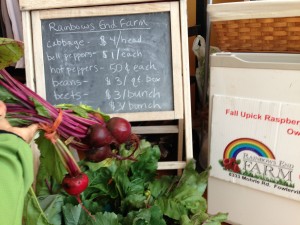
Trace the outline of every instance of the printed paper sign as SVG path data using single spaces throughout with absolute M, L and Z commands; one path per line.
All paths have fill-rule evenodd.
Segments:
M 300 200 L 300 104 L 293 104 L 278 102 L 264 101 L 256 99 L 243 98 L 215 95 L 212 102 L 211 134 L 210 155 L 210 165 L 213 167 L 209 175 L 217 178 L 263 191 L 293 199 Z

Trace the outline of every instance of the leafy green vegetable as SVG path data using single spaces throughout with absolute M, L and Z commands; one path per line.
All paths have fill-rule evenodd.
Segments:
M 0 100 L 2 100 L 4 102 L 18 102 L 19 100 L 10 92 L 5 88 L 4 87 L 0 85 L 0 91 L 1 95 L 0 96 Z M 0 77 L 1 79 L 1 74 Z
M 79 224 L 79 220 L 82 209 L 82 207 L 80 205 L 74 206 L 71 204 L 67 204 L 62 207 L 63 208 L 63 212 L 65 223 L 69 225 L 77 225 Z
M 129 213 L 128 213 L 127 217 L 125 217 L 122 223 L 124 225 L 140 225 L 144 224 L 166 225 L 166 223 L 164 219 L 163 220 L 163 215 L 159 207 L 155 206 L 152 207 L 143 209 L 141 209 L 138 211 L 133 211 Z
M 2 69 L 6 67 L 11 65 L 13 63 L 18 61 L 23 55 L 24 47 L 23 48 L 23 43 L 9 38 L 0 38 L 0 69 Z
M 227 219 L 227 215 L 229 214 L 224 213 L 226 214 L 222 213 L 218 213 L 218 214 L 210 216 L 205 222 L 205 225 L 220 225 L 220 221 L 225 221 Z
M 63 178 L 66 173 L 66 170 L 60 160 L 59 157 L 54 148 L 54 146 L 48 139 L 44 138 L 43 132 L 41 132 L 38 138 L 35 140 L 37 145 L 40 150 L 41 155 L 40 156 L 40 163 L 39 170 L 37 178 L 37 194 L 40 195 L 51 194 L 51 191 L 47 185 L 46 181 L 49 181 L 48 185 L 50 185 L 52 190 L 54 187 L 55 182 L 60 184 Z
M 97 213 L 96 216 L 96 220 L 93 220 L 91 218 L 87 224 L 88 225 L 121 225 L 123 224 L 119 223 L 117 215 L 113 213 L 103 212 L 105 213 Z
M 64 197 L 61 195 L 48 195 L 46 196 L 40 196 L 38 199 L 39 202 L 41 207 L 48 218 L 50 223 L 54 225 L 58 225 L 62 223 L 62 219 L 60 215 L 62 211 L 61 211 L 64 204 Z
M 48 220 L 46 216 L 41 208 L 39 203 L 32 188 L 31 187 L 27 194 L 25 200 L 23 212 L 23 225 L 51 225 Z
M 108 159 L 99 163 L 94 163 L 82 161 L 78 163 L 89 178 L 89 186 L 81 195 L 83 205 L 94 215 L 95 219 L 91 218 L 82 208 L 73 196 L 68 196 L 55 181 L 65 173 L 59 166 L 49 162 L 55 160 L 42 160 L 37 187 L 38 198 L 48 220 L 52 225 L 121 225 L 141 225 L 145 224 L 156 225 L 178 224 L 185 225 L 207 224 L 214 225 L 221 225 L 222 221 L 226 220 L 227 214 L 208 215 L 206 212 L 207 208 L 206 200 L 203 196 L 207 186 L 208 170 L 199 174 L 195 169 L 195 160 L 189 161 L 181 176 L 173 175 L 157 176 L 157 167 L 160 156 L 160 151 L 158 146 L 153 146 L 145 140 L 141 140 L 141 144 L 135 153 L 136 161 L 132 160 L 126 160 Z M 57 157 L 50 152 L 54 152 L 45 140 L 38 139 L 37 143 L 44 148 L 50 148 L 42 153 L 42 157 L 53 158 Z M 119 154 L 125 157 L 131 154 L 132 150 L 126 150 L 125 145 L 121 145 L 119 150 Z M 45 179 L 49 181 L 46 186 Z
M 106 122 L 107 121 L 110 119 L 110 116 L 100 111 L 100 109 L 95 110 L 93 107 L 83 104 L 76 105 L 70 104 L 58 104 L 60 105 L 56 105 L 56 107 L 61 109 L 70 110 L 74 111 L 74 113 L 83 118 L 89 118 L 88 113 L 93 113 L 100 114 Z
M 30 100 L 34 103 L 35 107 L 36 112 L 37 110 L 38 115 L 48 118 L 51 118 L 50 114 L 47 109 L 42 105 L 44 104 L 42 104 L 34 98 L 30 97 Z
M 173 199 L 165 197 L 162 197 L 158 199 L 157 198 L 156 205 L 160 207 L 164 214 L 165 215 L 177 221 L 180 220 L 180 217 L 188 214 L 188 211 L 186 207 L 179 202 Z

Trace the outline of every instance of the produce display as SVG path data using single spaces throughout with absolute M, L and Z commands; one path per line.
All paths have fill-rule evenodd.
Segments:
M 19 59 L 23 54 L 23 43 L 8 39 L 0 38 L 0 99 L 7 104 L 7 118 L 12 125 L 20 127 L 38 123 L 40 130 L 35 140 L 40 152 L 40 162 L 35 189 L 31 189 L 26 198 L 24 209 L 24 225 L 46 224 L 51 225 L 84 225 L 151 224 L 159 225 L 170 224 L 200 224 L 215 225 L 219 224 L 227 218 L 227 214 L 208 215 L 206 211 L 207 205 L 203 195 L 206 189 L 209 169 L 199 174 L 195 169 L 195 163 L 192 159 L 187 165 L 181 176 L 173 175 L 159 176 L 157 169 L 160 153 L 158 146 L 153 146 L 146 140 L 140 140 L 136 134 L 132 133 L 131 125 L 126 119 L 119 117 L 111 117 L 98 109 L 94 109 L 86 105 L 78 105 L 66 104 L 53 106 L 48 102 L 23 84 L 15 79 L 4 68 Z M 75 160 L 72 151 L 80 153 L 80 161 Z

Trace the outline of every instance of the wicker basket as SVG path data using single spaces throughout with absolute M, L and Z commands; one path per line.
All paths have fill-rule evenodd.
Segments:
M 212 25 L 213 31 L 216 33 L 217 45 L 222 51 L 241 52 L 267 52 L 290 53 L 300 53 L 300 1 L 288 0 L 271 0 L 267 1 L 252 1 L 217 4 L 212 4 L 208 5 L 208 11 Z
M 296 53 L 300 52 L 300 17 L 287 17 L 283 18 L 272 18 L 252 19 L 248 19 L 224 21 L 218 21 L 212 23 L 217 36 L 218 47 L 223 51 L 246 52 L 289 52 Z

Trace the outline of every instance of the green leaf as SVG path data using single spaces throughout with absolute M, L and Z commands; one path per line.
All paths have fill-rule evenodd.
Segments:
M 163 218 L 163 214 L 159 207 L 155 206 L 152 206 L 151 208 L 150 206 L 151 216 L 150 224 L 155 225 L 166 225 L 166 223 L 164 219 Z
M 64 203 L 64 197 L 61 195 L 49 195 L 45 196 L 40 196 L 38 197 L 39 203 L 44 212 L 48 219 L 51 224 L 56 225 L 61 225 L 62 221 L 61 215 L 62 211 L 62 207 Z
M 196 214 L 199 212 L 206 212 L 207 206 L 206 199 L 202 197 L 207 185 L 208 174 L 207 170 L 199 174 L 195 169 L 195 161 L 191 159 L 187 164 L 179 181 L 177 185 L 170 185 L 166 192 L 164 193 L 163 198 L 161 197 L 156 200 L 155 204 L 159 206 L 165 215 L 178 221 L 183 216 L 187 216 Z M 185 219 L 185 223 L 188 223 L 187 217 Z M 164 187 L 166 190 L 166 183 Z M 153 190 L 155 195 L 155 188 L 154 190 Z
M 203 224 L 208 225 L 220 225 L 227 220 L 228 214 L 226 213 L 219 213 L 215 215 L 211 215 Z
M 136 178 L 132 180 L 131 178 L 130 183 L 127 190 L 126 189 L 126 193 L 127 195 L 136 194 L 141 194 L 143 195 L 145 190 L 145 186 L 144 179 L 142 178 Z
M 199 211 L 191 217 L 191 222 L 194 224 L 203 224 L 203 222 L 209 218 L 209 215 L 205 212 L 207 211 Z
M 173 182 L 174 178 L 171 176 L 163 176 L 158 179 L 157 179 L 152 182 L 150 182 L 148 187 L 151 193 L 151 194 L 155 199 L 159 197 L 159 196 L 164 194 L 169 188 Z
M 115 183 L 111 181 L 112 177 L 113 177 L 113 173 L 110 168 L 104 167 L 96 171 L 90 171 L 92 170 L 86 171 L 86 172 L 89 178 L 89 185 L 87 189 L 85 190 L 84 195 L 87 196 L 92 196 L 92 194 L 94 199 L 100 196 L 108 196 L 114 199 L 118 196 L 117 189 L 116 191 Z
M 176 202 L 175 200 L 163 197 L 160 197 L 160 198 L 156 200 L 155 205 L 157 205 L 162 210 L 163 214 L 173 219 L 178 220 L 179 220 L 182 215 L 186 215 L 188 214 L 188 210 L 184 207 L 184 205 L 179 202 Z
M 94 219 L 90 218 L 88 223 L 86 224 L 89 225 L 123 225 L 118 221 L 118 217 L 115 213 L 111 213 L 106 212 L 102 213 L 98 213 L 95 215 L 95 219 L 97 220 L 92 220 Z
M 201 211 L 197 212 L 197 214 L 194 214 L 190 219 L 188 215 L 183 215 L 180 219 L 180 224 L 183 225 L 198 225 L 203 224 L 203 222 L 209 218 L 208 214 L 202 211 Z
M 151 212 L 149 210 L 143 209 L 141 210 L 137 213 L 133 219 L 132 224 L 135 225 L 145 225 L 150 223 L 151 217 Z
M 166 225 L 166 223 L 164 219 L 163 220 L 163 215 L 159 207 L 155 206 L 151 206 L 153 207 L 141 209 L 137 211 L 132 211 L 123 219 L 122 224 L 125 225 L 139 225 L 143 224 L 158 225 Z
M 206 212 L 207 206 L 206 199 L 202 197 L 207 185 L 207 181 L 208 177 L 207 171 L 205 171 L 200 174 L 195 170 L 194 160 L 190 160 L 192 161 L 188 162 L 179 181 L 177 185 L 173 185 L 171 189 L 169 188 L 168 192 L 165 196 L 172 204 L 176 204 L 172 202 L 180 203 L 179 211 L 175 212 L 179 215 L 183 215 L 182 210 L 183 207 L 187 212 L 194 214 L 200 211 Z M 170 215 L 171 210 L 168 212 L 164 211 L 167 209 L 164 204 L 162 209 L 164 213 L 168 213 Z M 177 220 L 180 217 L 176 216 Z M 174 211 L 177 209 L 175 207 Z M 174 218 L 176 217 L 171 217 Z
M 35 139 L 36 144 L 37 144 L 41 154 L 40 157 L 40 165 L 37 178 L 37 190 L 40 195 L 39 190 L 42 190 L 45 185 L 45 180 L 51 181 L 52 177 L 54 179 L 55 183 L 56 183 L 60 184 L 64 176 L 67 172 L 60 160 L 59 156 L 56 152 L 54 145 L 47 139 L 44 136 L 44 132 L 40 132 L 39 138 Z
M 79 115 L 79 116 L 84 118 L 88 118 L 88 112 L 83 108 L 77 105 L 74 105 L 69 108 L 69 109 L 73 110 L 75 114 Z
M 113 162 L 114 164 L 115 159 L 109 158 L 106 159 L 102 161 L 97 163 L 91 162 L 83 162 L 83 165 L 86 165 L 89 169 L 91 171 L 97 171 L 97 170 L 102 168 L 103 167 L 108 167 L 112 166 Z
M 81 205 L 77 205 L 75 206 L 71 204 L 67 204 L 62 207 L 63 209 L 63 213 L 65 224 L 70 225 L 78 225 L 80 216 L 82 209 Z
M 111 117 L 107 114 L 103 113 L 100 109 L 101 108 L 95 109 L 92 107 L 84 104 L 80 104 L 79 106 L 89 113 L 97 113 L 95 114 L 99 113 L 102 116 L 105 121 L 108 121 L 110 118 Z
M 36 194 L 39 196 L 44 196 L 51 195 L 55 193 L 59 193 L 61 190 L 61 185 L 52 177 L 51 177 L 47 171 L 47 169 L 44 164 L 40 164 L 38 171 L 38 173 L 36 179 Z
M 201 210 L 202 211 L 206 211 L 207 207 L 206 201 L 199 193 L 195 188 L 191 187 L 188 185 L 183 185 L 175 189 L 169 197 L 169 198 L 174 200 L 174 201 L 178 202 L 187 209 L 194 213 L 195 213 Z
M 97 114 L 98 114 L 105 120 L 103 121 L 108 121 L 110 118 L 110 116 L 100 111 L 100 109 L 94 109 L 93 107 L 83 104 L 76 105 L 72 104 L 59 104 L 55 106 L 58 108 L 72 110 L 74 111 L 74 113 L 81 117 L 86 118 L 88 118 L 88 113 Z
M 0 86 L 0 100 L 2 100 L 2 101 L 7 103 L 10 102 L 20 102 L 20 100 L 18 99 L 10 92 L 5 88 L 2 86 Z M 1 79 L 1 75 L 0 73 L 0 77 Z
M 195 169 L 195 160 L 190 160 L 187 164 L 180 179 L 178 186 L 179 186 L 182 184 L 188 185 L 191 187 L 192 187 L 196 188 L 201 196 L 203 195 L 207 187 L 208 177 L 208 173 L 210 169 L 210 167 L 204 171 L 199 174 Z
M 158 164 L 157 164 L 160 157 L 160 150 L 158 146 L 155 146 L 151 147 L 150 143 L 145 141 L 146 140 L 142 140 L 138 152 L 139 154 L 137 158 L 137 162 L 131 164 L 132 179 L 136 178 L 140 178 L 144 179 L 144 182 L 151 181 L 156 175 L 157 168 Z
M 182 217 L 180 219 L 180 224 L 183 225 L 197 225 L 195 224 L 193 224 L 189 217 L 187 216 L 189 215 L 182 215 Z M 202 223 L 197 223 L 197 224 L 201 224 Z
M 19 119 L 14 117 L 15 116 L 11 116 L 8 112 L 8 114 L 6 114 L 6 117 L 9 122 L 11 126 L 15 127 L 19 127 L 28 126 L 31 124 L 30 121 L 26 120 Z
M 123 200 L 126 197 L 127 191 L 130 185 L 130 181 L 128 175 L 127 177 L 128 172 L 125 170 L 121 168 L 123 167 L 118 167 L 118 168 L 112 178 L 115 183 L 116 189 L 117 189 L 120 196 Z
M 29 97 L 32 102 L 33 102 L 35 106 L 35 110 L 37 111 L 38 115 L 48 118 L 51 118 L 49 112 L 39 101 L 32 97 Z
M 121 209 L 123 212 L 127 212 L 131 210 L 135 210 L 138 209 L 145 208 L 145 204 L 146 196 L 141 194 L 133 194 L 129 195 L 123 199 L 121 205 Z
M 22 42 L 18 41 L 8 38 L 0 38 L 0 69 L 2 69 L 9 66 L 13 63 L 17 62 L 23 55 L 24 50 Z
M 89 213 L 96 214 L 98 212 L 105 211 L 105 207 L 104 205 L 105 203 L 100 200 L 96 201 L 88 199 L 89 200 L 84 200 L 82 201 L 84 206 L 91 212 Z M 84 224 L 85 225 L 88 218 L 90 216 L 83 210 L 80 217 L 80 224 Z M 83 196 L 82 194 L 81 197 Z M 86 220 L 81 220 L 84 219 Z
M 30 188 L 25 198 L 24 206 L 23 211 L 23 225 L 52 225 L 47 219 L 39 204 L 39 203 L 32 188 Z

